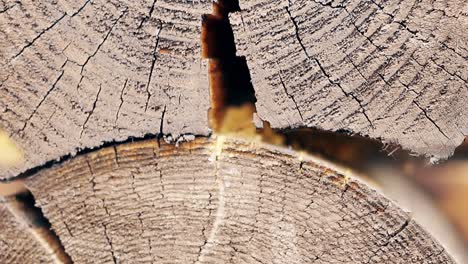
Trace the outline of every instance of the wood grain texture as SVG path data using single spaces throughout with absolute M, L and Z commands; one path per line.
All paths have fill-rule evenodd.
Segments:
M 257 97 L 257 110 L 260 117 L 271 122 L 273 128 L 316 127 L 334 131 L 341 129 L 402 145 L 402 147 L 418 154 L 443 158 L 449 157 L 468 133 L 468 86 L 467 82 L 468 74 L 468 2 L 461 0 L 433 1 L 420 0 L 291 0 L 287 1 L 255 0 L 244 0 L 240 2 L 242 11 L 231 15 L 231 23 L 234 29 L 238 55 L 246 56 Z
M 96 147 L 105 142 L 158 133 L 177 135 L 186 133 L 207 134 L 208 84 L 206 64 L 200 57 L 200 16 L 211 8 L 209 1 L 92 1 L 25 1 L 0 1 L 0 84 L 0 126 L 5 129 L 26 153 L 26 162 L 20 167 L 0 171 L 0 178 L 5 178 L 86 147 Z
M 241 0 L 242 11 L 231 15 L 238 50 L 237 55 L 246 56 L 256 93 L 258 114 L 275 128 L 316 127 L 334 131 L 342 129 L 401 145 L 412 152 L 440 158 L 447 158 L 468 133 L 467 98 L 467 2 L 462 0 L 436 1 L 396 0 L 302 1 Z M 86 147 L 96 147 L 106 142 L 159 133 L 178 135 L 187 133 L 205 135 L 209 133 L 207 114 L 209 106 L 207 64 L 200 56 L 200 38 L 201 14 L 211 12 L 211 1 L 170 0 L 148 1 L 104 1 L 100 0 L 60 1 L 2 0 L 0 6 L 0 124 L 26 153 L 26 162 L 20 166 L 0 171 L 0 178 L 7 178 Z
M 77 157 L 58 166 L 44 170 L 27 179 L 26 183 L 75 263 L 439 263 L 454 263 L 441 246 L 436 243 L 410 216 L 378 193 L 340 169 L 313 157 L 303 157 L 284 149 L 232 139 L 227 140 L 221 145 L 211 139 L 198 138 L 194 141 L 175 146 L 151 140 L 115 146 Z
M 24 224 L 19 223 L 5 205 L 6 201 L 2 198 L 0 198 L 0 263 L 10 263 L 12 264 L 16 263 L 20 264 L 27 263 L 53 263 L 52 258 L 47 253 L 45 249 L 37 242 Z

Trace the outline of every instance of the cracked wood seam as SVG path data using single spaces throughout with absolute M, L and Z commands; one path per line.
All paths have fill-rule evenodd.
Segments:
M 41 171 L 26 180 L 26 184 L 61 240 L 65 249 L 75 263 L 255 263 L 454 263 L 450 256 L 405 212 L 378 193 L 339 168 L 317 158 L 300 156 L 292 151 L 258 143 L 250 143 L 237 139 L 226 139 L 222 144 L 212 139 L 198 138 L 193 141 L 183 143 L 178 146 L 152 140 L 124 144 L 106 148 L 74 158 L 62 164 Z
M 237 46 L 237 55 L 246 57 L 257 99 L 257 112 L 262 119 L 270 122 L 273 128 L 317 127 L 332 131 L 343 130 L 398 144 L 416 154 L 447 158 L 468 133 L 467 94 L 467 3 L 461 0 L 437 1 L 390 0 L 302 1 L 241 0 L 241 11 L 230 15 Z M 5 179 L 83 148 L 100 146 L 105 142 L 122 141 L 130 137 L 138 137 L 161 132 L 175 136 L 188 133 L 204 136 L 209 133 L 206 111 L 209 107 L 207 66 L 200 56 L 200 17 L 211 10 L 211 1 L 113 1 L 83 0 L 79 1 L 4 1 L 0 3 L 0 124 L 26 153 L 26 163 L 15 168 L 0 171 L 0 178 Z

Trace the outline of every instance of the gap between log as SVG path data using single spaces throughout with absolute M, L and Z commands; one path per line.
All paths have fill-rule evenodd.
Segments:
M 256 114 L 256 101 L 255 90 L 251 82 L 250 73 L 247 62 L 245 57 L 236 56 L 236 49 L 233 31 L 229 19 L 229 13 L 241 11 L 238 0 L 218 0 L 213 3 L 213 12 L 202 16 L 201 44 L 202 50 L 202 58 L 209 59 L 209 80 L 210 102 L 211 106 L 208 112 L 209 124 L 215 135 L 223 136 L 238 136 L 249 140 L 260 141 L 283 147 L 290 147 L 298 151 L 302 151 L 325 158 L 344 166 L 361 170 L 366 168 L 366 161 L 372 161 L 389 159 L 414 160 L 413 155 L 396 144 L 386 144 L 363 136 L 353 135 L 347 131 L 329 132 L 314 128 L 300 128 L 283 130 L 271 129 L 270 123 L 266 120 L 261 120 Z M 260 120 L 261 127 L 256 126 L 254 116 Z
M 201 45 L 202 49 L 202 57 L 209 59 L 210 96 L 209 123 L 215 134 L 227 132 L 256 139 L 264 142 L 297 150 L 320 156 L 341 165 L 360 170 L 365 169 L 367 161 L 402 161 L 415 160 L 426 163 L 429 161 L 429 157 L 416 157 L 409 151 L 402 149 L 400 145 L 383 143 L 378 140 L 353 134 L 349 131 L 340 131 L 332 132 L 310 127 L 305 127 L 286 129 L 271 129 L 268 121 L 260 120 L 261 128 L 257 128 L 254 123 L 256 97 L 254 88 L 251 82 L 249 69 L 245 57 L 236 56 L 236 50 L 233 32 L 229 20 L 229 13 L 241 11 L 237 0 L 222 0 L 213 3 L 213 14 L 202 15 Z M 185 137 L 193 138 L 200 135 L 184 134 L 178 137 L 163 133 L 162 124 L 159 133 L 149 133 L 141 137 L 130 137 L 122 141 L 108 141 L 91 148 L 77 149 L 75 153 L 62 156 L 26 171 L 9 179 L 0 179 L 0 182 L 8 182 L 29 177 L 41 170 L 49 168 L 79 155 L 85 154 L 98 149 L 130 142 L 150 139 L 171 141 L 178 142 Z M 455 152 L 455 158 L 467 158 L 462 145 Z
M 15 218 L 17 222 L 24 226 L 27 231 L 31 234 L 34 240 L 46 251 L 55 264 L 69 264 L 73 263 L 70 257 L 66 252 L 62 243 L 59 238 L 52 229 L 50 222 L 44 215 L 41 209 L 36 206 L 35 199 L 31 192 L 20 182 L 16 181 L 13 189 L 17 191 L 17 192 L 5 197 L 5 204 L 9 211 Z

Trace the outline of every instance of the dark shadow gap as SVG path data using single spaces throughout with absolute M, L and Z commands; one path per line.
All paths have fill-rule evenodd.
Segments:
M 284 137 L 284 144 L 294 149 L 298 149 L 344 166 L 360 171 L 365 171 L 375 164 L 401 165 L 407 162 L 420 163 L 428 162 L 428 158 L 412 156 L 409 151 L 402 149 L 402 147 L 396 144 L 385 144 L 378 140 L 358 135 L 352 134 L 346 131 L 338 131 L 334 132 L 321 130 L 316 128 L 299 128 L 295 129 L 275 130 L 275 132 Z
M 263 128 L 256 128 L 253 123 L 253 116 L 256 111 L 255 105 L 257 101 L 248 66 L 245 57 L 237 56 L 234 35 L 229 19 L 229 13 L 241 11 L 238 1 L 219 0 L 213 3 L 213 13 L 203 15 L 201 35 L 202 57 L 209 60 L 210 96 L 209 125 L 215 134 L 234 134 L 238 136 L 246 136 L 250 138 L 254 136 L 261 137 L 262 142 L 288 147 L 316 155 L 356 170 L 366 170 L 372 162 L 404 161 L 416 159 L 409 152 L 396 145 L 384 144 L 380 141 L 343 132 L 329 132 L 314 128 L 303 128 L 279 130 L 271 128 L 267 120 L 263 122 Z
M 209 59 L 211 108 L 209 113 L 211 127 L 218 125 L 223 120 L 226 110 L 231 107 L 239 107 L 247 105 L 248 110 L 246 115 L 254 114 L 256 100 L 254 88 L 251 82 L 250 74 L 245 57 L 237 56 L 233 32 L 229 19 L 229 13 L 240 11 L 239 1 L 235 0 L 221 0 L 213 3 L 213 13 L 202 16 L 201 44 L 202 50 L 202 57 Z M 427 162 L 428 157 L 417 157 L 406 150 L 395 144 L 384 144 L 380 141 L 357 135 L 351 135 L 346 131 L 329 132 L 314 128 L 270 129 L 268 122 L 264 122 L 262 127 L 258 132 L 264 137 L 273 137 L 278 136 L 282 138 L 282 144 L 276 144 L 286 147 L 292 147 L 297 150 L 303 150 L 349 167 L 355 169 L 365 169 L 370 162 L 376 161 L 397 163 L 419 161 Z M 0 179 L 0 183 L 23 179 L 35 174 L 40 170 L 47 169 L 71 159 L 77 156 L 86 154 L 104 148 L 139 141 L 151 139 L 158 140 L 171 134 L 149 133 L 141 137 L 132 137 L 119 141 L 115 140 L 107 141 L 95 147 L 76 149 L 76 154 L 68 154 L 27 170 L 14 177 L 7 179 Z M 449 161 L 453 159 L 468 159 L 468 140 L 465 138 L 465 143 L 456 149 L 455 154 Z M 264 141 L 271 143 L 272 139 Z
M 29 190 L 25 189 L 20 192 L 6 197 L 6 205 L 9 210 L 15 217 L 18 222 L 25 226 L 28 231 L 32 234 L 32 236 L 43 249 L 45 250 L 55 263 L 65 263 L 63 264 L 73 263 L 69 255 L 66 253 L 63 245 L 59 238 L 52 229 L 51 224 L 45 216 L 40 208 L 36 206 L 35 198 Z
M 453 160 L 468 160 L 468 136 L 465 136 L 465 138 L 463 142 L 455 149 L 454 154 L 450 159 Z
M 252 111 L 247 115 L 252 115 L 255 110 L 255 105 L 256 101 L 255 92 L 252 84 L 248 67 L 245 57 L 237 56 L 233 31 L 229 19 L 229 13 L 240 11 L 239 2 L 237 1 L 220 0 L 213 3 L 213 13 L 202 15 L 202 29 L 201 33 L 202 53 L 203 58 L 209 59 L 210 99 L 211 107 L 208 114 L 210 125 L 214 132 L 221 132 L 228 108 L 248 106 L 247 111 Z

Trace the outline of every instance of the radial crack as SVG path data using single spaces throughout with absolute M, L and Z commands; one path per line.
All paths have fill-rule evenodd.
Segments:
M 438 130 L 446 139 L 450 140 L 450 139 L 437 124 L 427 113 L 425 109 L 420 106 L 417 102 L 413 100 L 413 102 L 422 112 L 427 119 L 428 120 L 435 126 Z
M 389 235 L 390 238 L 393 238 L 399 234 L 408 227 L 409 223 L 410 223 L 411 219 L 407 219 L 398 229 L 391 233 Z
M 97 103 L 98 99 L 99 101 L 99 96 L 103 86 L 99 85 L 99 88 L 92 106 L 92 109 L 90 110 L 88 115 L 84 123 L 83 124 L 82 129 L 80 133 L 80 138 L 81 138 L 83 133 L 86 128 L 86 126 L 88 122 L 96 107 Z
M 342 92 L 346 97 L 350 97 L 357 102 L 360 108 L 362 113 L 372 128 L 374 128 L 374 127 L 369 117 L 366 112 L 364 107 L 361 101 L 351 92 L 350 93 L 346 92 L 339 82 L 336 82 L 332 80 L 330 74 L 327 73 L 325 69 L 321 63 L 317 58 L 313 57 L 310 56 L 306 48 L 302 42 L 302 40 L 299 33 L 299 27 L 297 23 L 291 13 L 289 9 L 289 7 L 285 7 L 287 13 L 294 26 L 296 38 L 307 58 L 312 61 L 316 62 L 320 70 L 325 76 L 330 84 L 338 86 Z
M 80 13 L 92 0 L 87 0 L 82 6 L 77 9 L 77 11 L 72 14 L 71 17 L 73 17 Z
M 128 78 L 127 78 L 124 83 L 122 90 L 121 88 L 120 99 L 120 103 L 118 109 L 116 113 L 116 115 L 114 123 L 115 127 L 117 124 L 117 120 L 118 120 L 121 108 L 124 102 L 124 101 L 123 97 L 126 86 L 127 86 Z
M 102 224 L 104 230 L 104 234 L 107 242 L 110 247 L 111 254 L 113 261 L 114 264 L 117 264 L 117 259 L 115 255 L 113 244 L 108 234 L 107 227 L 105 224 Z
M 466 84 L 468 84 L 468 81 L 461 77 L 461 76 L 454 72 L 454 73 L 449 72 L 444 65 L 441 65 L 436 62 L 433 58 L 430 58 L 430 59 L 434 65 L 435 65 L 451 76 L 454 77 L 458 78 L 459 79 Z
M 400 25 L 407 31 L 413 35 L 415 35 L 419 32 L 414 30 L 409 29 L 407 25 L 401 21 L 397 21 L 395 20 L 395 16 L 392 14 L 388 13 L 384 11 L 384 7 L 379 4 L 373 0 L 370 1 L 384 14 L 388 16 L 393 20 L 391 21 Z
M 24 51 L 32 45 L 45 33 L 51 29 L 61 21 L 67 14 L 65 13 L 63 13 L 58 19 L 53 22 L 53 23 L 43 30 L 35 37 L 33 39 L 20 49 L 20 51 L 11 58 L 14 59 L 21 55 Z
M 115 27 L 119 20 L 126 14 L 127 10 L 126 8 L 120 15 L 113 23 L 101 42 L 98 45 L 95 51 L 89 56 L 87 58 L 83 64 L 82 63 L 80 73 L 82 76 L 83 71 L 90 59 L 94 57 L 95 56 L 106 41 Z
M 299 115 L 302 121 L 304 122 L 304 119 L 302 114 L 295 99 L 293 95 L 289 94 L 282 78 L 281 73 L 277 74 L 279 75 L 280 82 L 287 96 L 292 100 Z
M 157 58 L 157 50 L 159 43 L 160 38 L 160 34 L 162 30 L 163 26 L 163 24 L 160 20 L 160 25 L 158 29 L 158 32 L 156 36 L 156 40 L 153 51 L 152 56 L 152 60 L 149 75 L 147 82 L 146 89 L 147 97 L 145 105 L 145 112 L 146 112 L 148 107 L 149 101 L 152 95 L 149 88 L 151 82 L 152 76 Z
M 50 94 L 55 88 L 57 84 L 61 79 L 64 73 L 63 69 L 59 76 L 54 82 L 53 84 L 41 100 L 36 106 L 33 111 L 24 123 L 23 127 L 20 130 L 20 132 L 24 131 L 27 125 L 37 112 L 40 107 L 48 97 Z
M 7 12 L 9 10 L 18 5 L 22 5 L 22 3 L 18 1 L 9 6 L 6 6 L 4 9 L 0 10 L 0 14 L 3 13 Z
M 165 105 L 161 116 L 160 125 L 160 132 L 159 130 L 160 136 L 164 135 L 163 133 L 164 119 L 166 111 L 166 105 Z
M 146 21 L 152 17 L 152 14 L 154 10 L 155 5 L 157 2 L 157 0 L 153 0 L 152 4 L 149 11 L 148 15 L 143 18 L 137 28 L 138 29 L 140 29 Z

